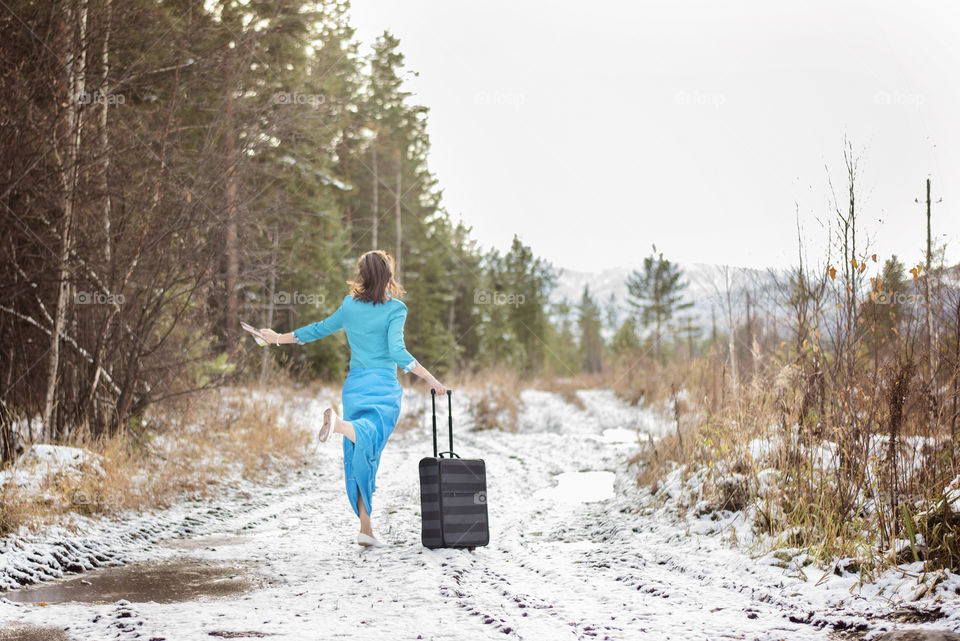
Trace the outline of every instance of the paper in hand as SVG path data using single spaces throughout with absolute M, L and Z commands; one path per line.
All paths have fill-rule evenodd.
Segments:
M 246 323 L 241 321 L 240 325 L 243 330 L 247 332 L 253 336 L 257 344 L 262 347 L 268 344 L 268 342 L 261 332 L 257 329 Z

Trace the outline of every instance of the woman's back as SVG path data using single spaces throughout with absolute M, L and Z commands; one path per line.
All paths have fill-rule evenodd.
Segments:
M 398 299 L 391 298 L 382 303 L 376 303 L 361 301 L 348 294 L 343 300 L 340 307 L 328 318 L 295 330 L 294 334 L 300 344 L 322 338 L 341 329 L 345 329 L 351 350 L 350 368 L 388 368 L 394 370 L 398 366 L 405 371 L 411 371 L 418 363 L 405 348 L 403 329 L 407 314 L 406 305 Z

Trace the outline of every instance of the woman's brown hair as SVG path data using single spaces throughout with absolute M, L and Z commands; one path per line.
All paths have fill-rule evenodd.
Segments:
M 372 250 L 361 255 L 357 262 L 357 272 L 353 279 L 347 283 L 351 286 L 350 292 L 354 299 L 375 304 L 386 302 L 388 292 L 391 298 L 399 298 L 406 290 L 395 280 L 394 275 L 395 264 L 393 257 L 383 250 Z

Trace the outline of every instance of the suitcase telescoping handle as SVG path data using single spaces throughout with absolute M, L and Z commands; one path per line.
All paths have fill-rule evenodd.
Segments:
M 460 458 L 453 450 L 453 429 L 452 406 L 452 391 L 448 389 L 446 393 L 448 400 L 449 447 L 449 450 L 438 454 L 437 433 L 437 426 L 436 403 L 435 399 L 436 393 L 434 389 L 431 389 L 432 415 L 433 437 L 433 449 L 435 458 L 442 458 L 445 453 L 450 458 L 455 457 Z

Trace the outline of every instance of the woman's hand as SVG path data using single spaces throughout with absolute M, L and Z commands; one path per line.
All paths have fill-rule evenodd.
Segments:
M 416 365 L 410 372 L 427 382 L 437 395 L 443 395 L 447 393 L 448 388 L 441 383 L 425 368 L 421 364 L 417 363 Z
M 280 334 L 279 336 L 276 332 L 269 328 L 261 328 L 259 331 L 267 341 L 271 344 L 278 344 Z

